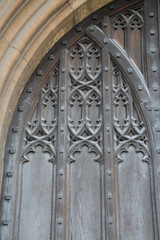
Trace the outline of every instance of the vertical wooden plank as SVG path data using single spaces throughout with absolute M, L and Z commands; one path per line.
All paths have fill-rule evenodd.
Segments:
M 150 183 L 150 177 L 149 166 L 147 162 L 143 162 L 143 153 L 137 153 L 135 147 L 132 145 L 130 145 L 127 153 L 122 153 L 123 162 L 118 163 L 117 169 L 118 179 L 118 185 L 119 207 L 119 211 L 120 231 L 119 235 L 120 239 L 128 240 L 132 240 L 137 239 L 146 240 L 155 239 L 154 235 L 153 224 L 152 211 L 152 207 Z
M 135 25 L 135 29 L 131 30 L 130 29 L 129 35 L 130 41 L 129 39 L 130 43 L 130 47 L 131 57 L 139 69 L 143 72 L 143 66 L 142 59 L 144 59 L 143 56 L 143 46 L 142 42 L 143 40 L 142 35 L 143 37 L 142 32 L 142 30 L 138 29 Z
M 55 206 L 56 172 L 56 167 L 54 167 L 56 163 L 57 133 L 57 107 L 58 75 L 57 66 L 51 70 L 51 71 L 43 83 L 38 96 L 34 99 L 33 106 L 30 110 L 27 117 L 28 122 L 23 126 L 23 136 L 25 141 L 19 149 L 17 157 L 19 156 L 19 160 L 17 170 L 17 191 L 16 206 L 15 221 L 14 238 L 33 239 L 38 239 L 42 238 L 51 239 L 52 225 L 54 225 Z
M 126 26 L 125 21 L 123 21 L 119 15 L 117 16 L 114 18 L 113 18 L 111 22 L 112 26 L 112 38 L 115 39 L 120 46 L 125 49 L 125 43 L 126 39 L 125 36 Z
M 114 106 L 113 110 L 114 132 L 114 140 L 115 156 L 117 180 L 117 206 L 118 211 L 117 213 L 119 229 L 118 236 L 123 239 L 155 239 L 153 215 L 152 190 L 151 191 L 152 183 L 152 174 L 149 165 L 151 160 L 150 157 L 150 153 L 148 143 L 144 140 L 146 137 L 146 125 L 141 125 L 142 121 L 142 117 L 135 102 L 133 103 L 132 95 L 128 83 L 123 78 L 123 76 L 116 66 L 113 75 L 114 77 L 112 82 L 113 86 L 113 96 Z
M 69 239 L 75 239 L 79 240 L 86 239 L 90 240 L 97 239 L 102 239 L 102 230 L 101 232 L 102 224 L 102 218 L 101 214 L 102 202 L 102 196 L 101 198 L 102 193 L 101 178 L 102 176 L 101 171 L 101 167 L 100 163 L 95 161 L 96 154 L 87 152 L 89 151 L 88 146 L 83 146 L 80 153 L 75 153 L 75 162 L 70 164 L 70 226 L 70 230 Z
M 66 107 L 67 83 L 67 58 L 68 50 L 64 47 L 61 52 L 60 58 L 59 79 L 59 97 L 58 102 L 59 106 L 58 111 L 58 143 L 57 150 L 58 154 L 57 159 L 58 159 L 57 164 L 57 176 L 56 197 L 56 207 L 57 211 L 56 212 L 55 233 L 55 239 L 57 240 L 61 240 L 66 238 L 65 232 L 66 226 L 66 212 L 65 208 L 66 202 L 65 204 L 66 194 L 65 184 L 66 178 L 65 167 L 65 163 L 67 151 L 66 148 L 66 144 L 65 144 L 67 136 L 66 121 L 66 116 L 67 112 Z
M 70 49 L 69 60 L 69 69 L 70 69 L 68 78 L 69 80 L 67 90 L 68 88 L 68 126 L 69 132 L 67 174 L 67 209 L 70 209 L 68 216 L 69 228 L 67 234 L 67 239 L 91 239 L 95 238 L 100 239 L 105 239 L 104 232 L 104 200 L 102 199 L 104 196 L 104 174 L 102 146 L 102 134 L 101 130 L 102 122 L 102 110 L 101 106 L 102 102 L 101 56 L 101 52 L 98 46 L 90 39 L 84 36 L 78 43 Z
M 41 146 L 37 146 L 34 153 L 30 153 L 28 157 L 29 157 L 30 161 L 23 164 L 22 168 L 22 184 L 21 201 L 21 205 L 19 227 L 19 234 L 18 238 L 26 240 L 29 239 L 44 239 L 49 240 L 51 233 L 51 223 L 53 211 L 52 204 L 53 204 L 52 199 L 52 189 L 55 189 L 55 181 L 54 172 L 55 174 L 53 163 L 49 162 L 48 160 L 50 156 L 48 152 L 44 154 Z
M 103 85 L 103 123 L 104 121 L 103 130 L 103 138 L 104 154 L 105 178 L 105 188 L 104 192 L 105 200 L 105 223 L 106 235 L 107 239 L 115 240 L 117 237 L 116 210 L 115 212 L 116 206 L 116 200 L 115 202 L 116 196 L 116 177 L 114 171 L 114 157 L 113 134 L 113 116 L 112 110 L 113 112 L 112 91 L 112 73 L 113 67 L 111 63 L 111 57 L 107 50 L 103 47 L 102 52 L 103 77 L 102 83 Z M 109 16 L 105 16 L 103 20 L 103 30 L 107 37 L 113 37 L 112 34 L 112 25 L 111 20 Z M 105 27 L 106 25 L 107 23 L 107 28 Z
M 103 64 L 103 120 L 104 124 L 103 127 L 104 135 L 103 140 L 104 152 L 104 156 L 105 162 L 104 160 L 105 172 L 105 188 L 104 192 L 105 202 L 105 225 L 106 233 L 105 233 L 108 239 L 115 239 L 116 235 L 116 218 L 114 213 L 115 206 L 114 179 L 114 170 L 113 153 L 114 155 L 113 148 L 113 140 L 112 119 L 112 95 L 111 88 L 112 90 L 111 80 L 112 76 L 111 74 L 112 70 L 112 66 L 110 62 L 110 56 L 108 52 L 104 49 L 103 50 L 102 60 Z

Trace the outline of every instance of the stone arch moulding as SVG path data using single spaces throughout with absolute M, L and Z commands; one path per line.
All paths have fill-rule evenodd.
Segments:
M 88 0 L 50 0 L 46 1 L 42 0 L 39 1 L 35 0 L 18 1 L 12 0 L 10 1 L 2 1 L 0 8 L 0 70 L 1 74 L 0 85 L 0 100 L 1 104 L 0 115 L 0 187 L 2 178 L 4 150 L 7 133 L 14 109 L 23 90 L 32 73 L 38 64 L 45 55 L 60 38 L 74 26 L 92 13 L 109 3 L 113 0 L 94 0 L 96 1 Z

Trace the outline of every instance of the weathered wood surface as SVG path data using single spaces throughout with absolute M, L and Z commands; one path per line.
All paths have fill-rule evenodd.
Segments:
M 37 68 L 23 93 L 16 110 L 10 128 L 6 150 L 5 171 L 3 189 L 3 198 L 1 202 L 1 216 L 2 220 L 1 231 L 1 239 L 34 240 L 61 240 L 108 240 L 158 240 L 156 205 L 155 201 L 157 179 L 155 178 L 154 165 L 156 166 L 155 148 L 152 143 L 153 137 L 150 127 L 153 122 L 153 115 L 149 115 L 152 110 L 151 103 L 153 95 L 150 90 L 151 79 L 146 76 L 145 67 L 150 64 L 149 60 L 145 61 L 146 44 L 144 23 L 150 24 L 146 18 L 146 6 L 141 2 L 135 0 L 135 4 L 118 1 L 116 9 L 111 5 L 82 23 L 65 38 L 51 51 Z M 156 72 L 155 65 L 151 72 Z M 155 112 L 160 111 L 155 107 Z

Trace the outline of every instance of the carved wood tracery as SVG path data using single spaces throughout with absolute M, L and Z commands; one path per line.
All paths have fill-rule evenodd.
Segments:
M 144 28 L 143 11 L 143 7 L 144 6 L 140 5 L 135 7 L 133 7 L 130 9 L 125 10 L 120 13 L 116 14 L 112 19 L 112 27 L 113 25 L 112 32 L 113 38 L 125 49 L 127 53 L 134 61 L 142 72 L 144 71 L 144 67 L 142 59 L 144 55 L 144 47 L 143 38 L 144 32 L 143 34 Z M 136 44 L 133 42 L 136 41 Z
M 18 149 L 15 164 L 15 180 L 16 192 L 10 213 L 14 211 L 14 216 L 10 230 L 13 234 L 14 239 L 41 239 L 51 240 L 55 239 L 80 240 L 85 239 L 89 240 L 100 239 L 145 240 L 158 239 L 156 235 L 156 226 L 154 212 L 154 204 L 152 194 L 154 190 L 152 171 L 152 156 L 149 136 L 147 127 L 141 107 L 142 104 L 151 98 L 143 74 L 143 48 L 142 39 L 144 23 L 143 14 L 143 4 L 138 4 L 114 14 L 108 15 L 107 19 L 110 24 L 110 33 L 96 26 L 85 26 L 79 37 L 71 40 L 68 45 L 62 44 L 48 59 L 53 61 L 55 53 L 56 58 L 51 66 L 46 67 L 44 75 L 38 84 L 37 76 L 33 75 L 33 83 L 34 90 L 30 97 L 26 97 L 29 106 L 20 122 L 22 129 L 19 137 L 22 141 L 21 146 L 17 145 Z M 133 40 L 133 36 L 137 36 L 139 56 L 135 54 L 136 45 Z M 136 91 L 139 86 L 143 91 Z M 2 230 L 2 235 L 9 236 Z M 97 21 L 98 26 L 102 25 Z
M 70 71 L 70 80 L 69 84 L 71 87 L 69 97 L 69 104 L 70 102 L 69 113 L 68 124 L 71 143 L 70 147 L 68 151 L 70 160 L 74 159 L 73 155 L 74 151 L 80 151 L 80 144 L 82 147 L 83 143 L 89 147 L 90 151 L 94 150 L 97 154 L 97 159 L 103 162 L 102 157 L 102 148 L 101 144 L 102 132 L 101 133 L 102 125 L 102 107 L 101 109 L 102 101 L 101 73 L 101 51 L 98 46 L 95 45 L 92 40 L 84 36 L 70 51 L 71 56 L 69 65 Z M 79 62 L 77 72 L 73 66 L 77 66 L 77 62 Z
M 124 78 L 121 73 L 118 69 L 117 67 L 113 67 L 113 95 L 114 107 L 113 114 L 114 118 L 115 140 L 115 151 L 117 155 L 116 159 L 120 161 L 122 160 L 120 156 L 123 151 L 127 151 L 127 149 L 130 145 L 134 145 L 137 153 L 139 151 L 144 153 L 143 161 L 150 161 L 150 156 L 148 144 L 148 140 L 146 134 L 146 128 L 144 123 L 136 107 L 134 97 L 133 99 L 131 91 L 126 81 L 122 78 Z

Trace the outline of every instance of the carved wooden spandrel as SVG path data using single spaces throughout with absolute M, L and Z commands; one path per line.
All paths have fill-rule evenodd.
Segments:
M 143 39 L 144 31 L 144 22 L 143 15 L 144 13 L 143 8 L 140 4 L 139 6 L 133 7 L 130 9 L 128 9 L 116 14 L 112 19 L 112 31 L 111 29 L 112 37 L 122 46 L 120 47 L 124 48 L 129 57 L 131 57 L 136 64 L 143 73 L 144 69 L 144 65 L 143 61 L 144 53 L 144 46 Z

